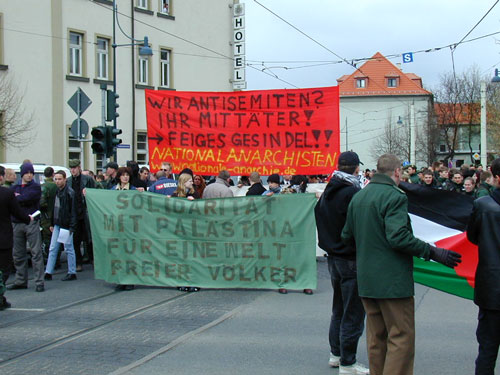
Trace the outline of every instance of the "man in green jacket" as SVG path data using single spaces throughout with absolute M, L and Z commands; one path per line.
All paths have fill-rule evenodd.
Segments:
M 476 191 L 475 198 L 478 198 L 486 196 L 490 196 L 492 192 L 494 189 L 493 182 L 494 184 L 494 179 L 492 173 L 487 171 L 483 171 L 480 175 L 480 183 L 478 188 Z
M 358 289 L 367 315 L 367 340 L 370 374 L 375 375 L 391 374 L 406 375 L 413 374 L 415 344 L 414 305 L 413 256 L 434 260 L 450 267 L 455 267 L 460 261 L 460 254 L 431 246 L 413 236 L 407 206 L 407 196 L 398 186 L 402 172 L 400 159 L 393 155 L 387 154 L 380 157 L 377 164 L 377 172 L 368 185 L 354 196 L 348 208 L 346 223 L 342 232 L 343 241 L 356 247 Z

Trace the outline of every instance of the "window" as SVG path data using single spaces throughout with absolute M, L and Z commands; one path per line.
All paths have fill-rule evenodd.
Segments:
M 366 79 L 364 78 L 360 78 L 362 79 L 357 79 L 356 82 L 356 87 L 359 88 L 365 88 L 366 86 Z
M 160 0 L 160 12 L 164 14 L 171 14 L 170 0 Z
M 137 7 L 140 8 L 145 9 L 149 9 L 148 4 L 149 1 L 147 0 L 137 0 Z
M 160 54 L 161 79 L 161 86 L 169 88 L 171 86 L 170 81 L 170 59 L 171 51 L 167 49 L 161 49 Z
M 387 87 L 397 87 L 397 78 L 388 78 L 387 83 Z
M 82 61 L 83 63 L 83 34 L 78 33 L 74 32 L 70 32 L 69 60 L 69 74 L 71 75 L 82 76 L 83 74 Z
M 446 152 L 446 145 L 441 144 L 439 147 L 440 152 Z
M 148 164 L 147 132 L 145 131 L 138 131 L 136 137 L 136 143 L 137 147 L 136 148 L 137 152 L 136 157 L 136 161 L 140 164 Z
M 97 66 L 97 79 L 108 80 L 110 75 L 109 74 L 109 39 L 98 37 L 96 42 L 97 46 L 96 47 L 97 63 L 96 68 Z
M 149 68 L 149 62 L 148 58 L 140 56 L 139 59 L 138 70 L 139 68 L 138 78 L 138 82 L 139 84 L 148 85 L 149 83 L 149 76 L 148 72 Z

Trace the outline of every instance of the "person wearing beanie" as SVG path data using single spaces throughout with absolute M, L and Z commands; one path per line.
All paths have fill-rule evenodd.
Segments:
M 267 183 L 268 181 L 269 190 L 266 191 L 261 194 L 265 196 L 270 196 L 274 194 L 279 194 L 281 190 L 280 183 L 280 176 L 277 174 L 271 174 L 268 178 Z
M 28 285 L 28 268 L 27 243 L 29 242 L 31 250 L 31 257 L 36 288 L 37 292 L 44 292 L 44 265 L 42 253 L 40 226 L 40 214 L 28 224 L 13 216 L 13 231 L 14 237 L 13 258 L 16 271 L 14 284 L 8 288 L 12 290 L 19 289 L 27 289 Z M 33 165 L 29 162 L 24 162 L 20 168 L 21 182 L 11 187 L 23 212 L 28 216 L 39 210 L 39 204 L 41 196 L 41 186 L 33 180 L 34 176 L 34 170 Z

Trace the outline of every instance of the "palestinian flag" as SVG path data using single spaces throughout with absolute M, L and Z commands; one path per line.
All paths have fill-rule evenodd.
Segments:
M 466 235 L 466 225 L 473 208 L 473 198 L 459 193 L 429 188 L 419 185 L 402 182 L 399 187 L 405 191 L 408 197 L 408 209 L 412 223 L 414 235 L 424 241 L 439 247 L 455 251 L 462 255 L 462 262 L 454 269 L 445 266 L 435 262 L 430 262 L 414 257 L 414 278 L 416 282 L 449 293 L 473 300 L 475 271 L 478 263 L 478 251 L 477 246 L 469 242 Z

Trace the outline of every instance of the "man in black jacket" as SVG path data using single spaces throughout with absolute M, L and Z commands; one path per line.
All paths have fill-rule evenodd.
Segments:
M 246 196 L 250 196 L 252 195 L 259 196 L 263 194 L 266 190 L 263 186 L 261 182 L 261 178 L 259 173 L 257 172 L 252 172 L 249 177 L 249 180 L 251 184 L 250 188 L 247 191 Z
M 77 218 L 77 223 L 74 235 L 73 243 L 76 255 L 76 268 L 77 272 L 82 272 L 83 257 L 80 250 L 81 244 L 83 241 L 90 263 L 93 259 L 93 254 L 90 230 L 90 226 L 84 194 L 86 188 L 96 188 L 95 181 L 91 176 L 83 175 L 81 169 L 79 159 L 71 159 L 69 163 L 71 175 L 67 180 L 67 184 L 73 189 L 76 198 Z
M 9 287 L 9 289 L 27 289 L 28 285 L 28 263 L 27 244 L 29 243 L 34 276 L 37 292 L 44 292 L 44 282 L 43 278 L 44 270 L 44 266 L 41 243 L 39 216 L 34 220 L 27 224 L 13 216 L 13 225 L 14 241 L 13 256 L 16 273 L 14 284 Z M 29 215 L 39 210 L 39 204 L 41 196 L 41 186 L 33 180 L 34 174 L 34 170 L 33 165 L 29 162 L 24 162 L 20 169 L 21 181 L 11 187 L 21 208 L 25 214 Z
M 331 367 L 341 367 L 341 374 L 369 374 L 368 369 L 356 362 L 356 356 L 358 341 L 363 332 L 365 313 L 361 300 L 358 294 L 356 263 L 356 249 L 342 243 L 341 233 L 345 223 L 349 204 L 352 198 L 361 188 L 357 176 L 359 172 L 359 157 L 355 152 L 347 151 L 339 155 L 338 166 L 315 208 L 316 223 L 318 231 L 319 247 L 328 252 L 328 263 L 333 291 L 332 313 L 329 334 L 329 340 L 331 349 L 329 363 Z
M 73 235 L 77 226 L 77 209 L 75 192 L 68 186 L 65 172 L 61 170 L 54 173 L 54 181 L 58 188 L 55 199 L 53 217 L 51 229 L 52 233 L 46 270 L 45 271 L 45 280 L 52 280 L 52 276 L 60 245 L 60 243 L 64 243 L 68 266 L 68 274 L 61 280 L 65 281 L 76 280 L 76 267 L 75 250 L 73 246 Z M 68 236 L 63 241 L 64 233 Z
M 490 196 L 481 197 L 474 201 L 473 211 L 468 223 L 467 232 L 468 239 L 474 244 L 478 244 L 479 260 L 475 276 L 474 303 L 479 306 L 478 326 L 476 334 L 479 345 L 479 352 L 476 361 L 475 375 L 494 375 L 496 362 L 500 345 L 500 158 L 496 158 L 491 165 L 491 170 L 496 188 Z
M 6 187 L 0 186 L 0 311 L 11 306 L 4 297 L 5 287 L 5 283 L 9 276 L 12 265 L 13 228 L 12 230 L 11 216 L 15 217 L 21 222 L 28 225 L 32 219 L 22 211 L 13 192 Z M 2 185 L 5 175 L 5 168 L 0 165 L 0 185 Z

